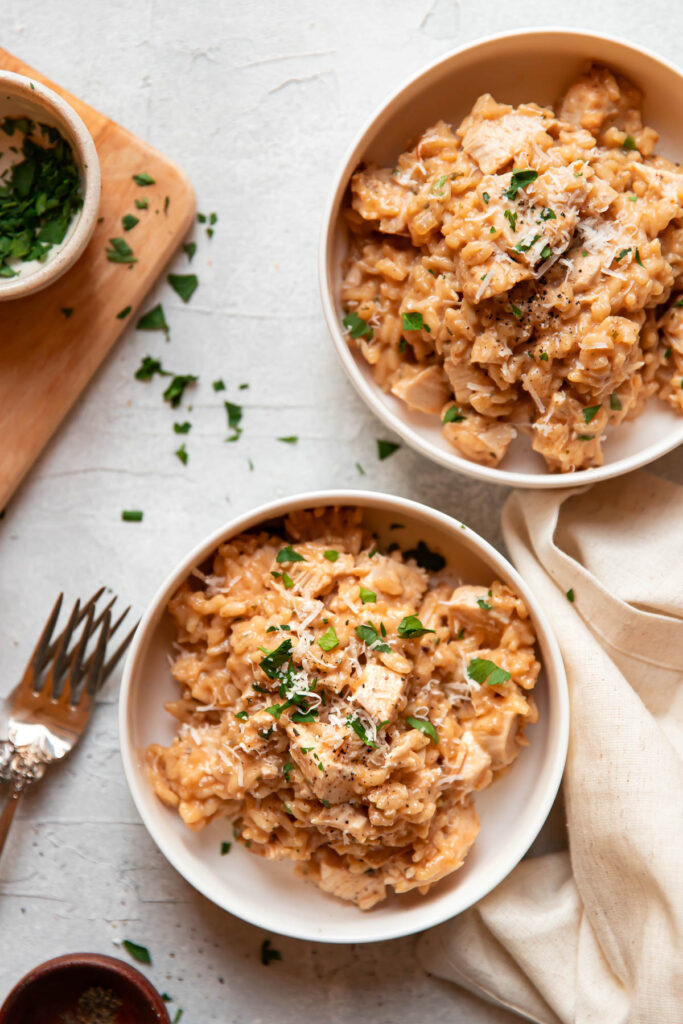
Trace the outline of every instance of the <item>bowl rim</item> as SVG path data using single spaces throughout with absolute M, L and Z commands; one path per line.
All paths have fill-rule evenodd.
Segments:
M 387 493 L 352 489 L 328 489 L 301 493 L 267 502 L 228 521 L 194 546 L 166 577 L 151 599 L 137 629 L 126 659 L 120 688 L 118 721 L 120 749 L 126 781 L 141 819 L 160 851 L 184 879 L 214 904 L 260 928 L 294 938 L 327 943 L 385 941 L 414 933 L 441 923 L 462 912 L 484 897 L 510 873 L 529 849 L 547 818 L 560 787 L 567 754 L 570 718 L 568 688 L 562 656 L 552 628 L 538 599 L 509 560 L 470 527 L 451 516 L 416 501 Z M 185 862 L 181 850 L 168 849 L 164 827 L 158 827 L 146 812 L 145 801 L 149 784 L 139 769 L 129 727 L 130 703 L 138 657 L 159 622 L 168 599 L 179 583 L 225 539 L 289 511 L 322 505 L 351 505 L 413 515 L 427 525 L 429 521 L 451 532 L 458 531 L 459 540 L 479 555 L 492 569 L 517 588 L 532 615 L 537 635 L 548 654 L 544 664 L 550 701 L 557 718 L 554 742 L 547 755 L 548 763 L 539 787 L 538 808 L 528 828 L 516 841 L 498 871 L 489 873 L 464 906 L 452 912 L 443 898 L 435 900 L 430 910 L 417 924 L 399 914 L 368 929 L 370 918 L 359 912 L 357 931 L 340 938 L 280 922 L 275 927 L 265 904 L 256 902 L 249 916 L 230 907 L 228 900 L 218 900 L 204 874 Z
M 30 76 L 0 69 L 0 92 L 6 88 L 10 94 L 37 102 L 51 112 L 60 130 L 68 132 L 68 140 L 73 148 L 82 179 L 83 202 L 74 231 L 64 246 L 51 257 L 49 253 L 43 266 L 28 276 L 0 279 L 0 301 L 22 298 L 35 293 L 50 285 L 70 269 L 80 257 L 91 238 L 96 225 L 101 189 L 101 175 L 98 155 L 94 141 L 81 117 L 71 105 L 56 92 Z
M 348 378 L 371 411 L 412 448 L 433 461 L 455 472 L 497 485 L 533 489 L 553 489 L 581 487 L 623 475 L 648 464 L 683 444 L 683 419 L 667 438 L 655 441 L 639 451 L 601 466 L 564 474 L 522 472 L 484 466 L 437 446 L 408 424 L 404 417 L 383 404 L 378 387 L 361 369 L 340 328 L 336 298 L 332 293 L 328 268 L 334 261 L 333 245 L 336 207 L 341 201 L 352 171 L 361 157 L 369 134 L 396 100 L 423 78 L 461 55 L 499 41 L 524 36 L 536 37 L 550 34 L 576 37 L 581 40 L 611 43 L 645 57 L 679 78 L 683 87 L 683 69 L 651 50 L 611 34 L 551 25 L 501 31 L 479 37 L 449 51 L 424 65 L 392 91 L 379 103 L 354 136 L 337 165 L 324 209 L 318 251 L 318 282 L 323 313 L 335 350 Z
M 136 968 L 127 962 L 106 954 L 78 952 L 58 956 L 39 963 L 24 974 L 8 993 L 0 1007 L 0 1024 L 9 1023 L 8 1015 L 15 1009 L 17 1000 L 33 986 L 38 985 L 47 978 L 68 970 L 91 967 L 107 972 L 125 980 L 146 1000 L 151 1011 L 155 1013 L 158 1024 L 170 1024 L 170 1018 L 166 1004 L 153 984 Z

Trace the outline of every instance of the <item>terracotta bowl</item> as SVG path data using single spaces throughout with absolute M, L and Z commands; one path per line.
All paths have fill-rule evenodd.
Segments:
M 52 959 L 41 964 L 24 976 L 9 994 L 0 1010 L 0 1024 L 56 1024 L 65 1015 L 76 1010 L 79 998 L 90 988 L 101 988 L 106 990 L 121 1002 L 116 1019 L 127 1024 L 171 1024 L 165 1002 L 147 979 L 131 965 L 105 955 L 82 953 L 74 953 Z

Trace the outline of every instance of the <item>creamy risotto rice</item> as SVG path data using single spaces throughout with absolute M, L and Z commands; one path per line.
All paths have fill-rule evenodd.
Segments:
M 428 887 L 461 866 L 480 828 L 473 797 L 511 764 L 526 743 L 522 727 L 538 719 L 532 693 L 540 668 L 534 651 L 535 635 L 525 604 L 502 582 L 455 586 L 440 557 L 423 544 L 411 551 L 378 552 L 357 508 L 328 508 L 292 513 L 279 529 L 242 534 L 220 545 L 206 571 L 196 570 L 171 599 L 169 609 L 177 629 L 172 669 L 182 694 L 166 707 L 180 724 L 171 746 L 152 745 L 146 755 L 154 790 L 194 830 L 219 817 L 233 818 L 236 837 L 252 852 L 267 858 L 296 860 L 300 873 L 329 893 L 367 909 L 389 894 Z
M 499 465 L 519 431 L 526 434 L 551 471 L 568 472 L 602 464 L 605 432 L 638 415 L 655 392 L 679 414 L 683 407 L 683 169 L 654 152 L 658 134 L 641 121 L 641 95 L 631 83 L 603 67 L 593 67 L 573 83 L 555 110 L 529 103 L 513 108 L 483 94 L 458 128 L 439 120 L 390 168 L 364 167 L 353 176 L 347 216 L 352 238 L 342 289 L 344 325 L 352 342 L 372 366 L 377 383 L 416 410 L 441 416 L 444 436 L 462 456 L 489 466 Z

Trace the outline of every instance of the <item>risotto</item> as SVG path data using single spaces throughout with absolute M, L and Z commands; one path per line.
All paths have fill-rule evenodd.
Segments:
M 679 414 L 683 411 L 683 169 L 653 152 L 658 135 L 641 121 L 641 95 L 631 83 L 603 67 L 593 67 L 573 83 L 555 110 L 528 103 L 515 108 L 483 94 L 457 129 L 442 121 L 429 128 L 412 149 L 400 155 L 394 168 L 365 167 L 354 173 L 347 216 L 352 238 L 341 292 L 348 337 L 372 366 L 377 383 L 417 411 L 441 416 L 444 437 L 467 459 L 497 467 L 520 432 L 526 434 L 551 471 L 569 472 L 602 464 L 605 432 L 638 415 L 655 392 Z
M 146 755 L 154 791 L 194 830 L 219 817 L 233 818 L 235 837 L 255 855 L 297 861 L 299 873 L 329 893 L 368 909 L 388 895 L 417 888 L 421 892 L 461 866 L 480 828 L 473 797 L 511 764 L 526 743 L 522 728 L 538 719 L 532 693 L 540 668 L 534 651 L 535 635 L 525 604 L 503 583 L 453 586 L 439 556 L 422 543 L 413 551 L 378 551 L 358 509 L 328 508 L 292 513 L 278 530 L 244 533 L 221 544 L 206 571 L 196 570 L 171 599 L 169 609 L 178 631 L 172 671 L 183 692 L 166 709 L 179 720 L 178 734 L 169 747 L 151 745 Z

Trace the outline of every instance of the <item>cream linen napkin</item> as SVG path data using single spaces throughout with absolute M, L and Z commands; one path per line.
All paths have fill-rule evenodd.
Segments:
M 424 968 L 541 1024 L 681 1024 L 683 1020 L 683 488 L 642 472 L 583 491 L 525 492 L 512 494 L 503 512 L 504 535 L 513 561 L 547 612 L 562 650 L 568 677 L 571 707 L 570 745 L 563 783 L 570 850 L 523 861 L 499 887 L 471 910 L 422 936 L 418 950 Z M 576 595 L 573 605 L 564 595 L 571 587 Z

